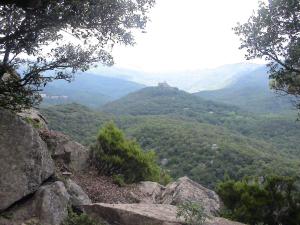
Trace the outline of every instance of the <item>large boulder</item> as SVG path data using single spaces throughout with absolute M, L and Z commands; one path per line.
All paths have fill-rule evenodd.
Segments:
M 37 131 L 30 125 L 14 114 L 6 110 L 0 109 L 0 163 L 1 167 L 0 174 L 0 211 L 3 211 L 14 203 L 26 196 L 36 191 L 42 183 L 50 177 L 54 172 L 54 164 L 49 153 L 46 145 L 40 137 Z
M 159 204 L 160 202 L 161 195 L 165 187 L 156 182 L 144 181 L 145 182 L 140 182 L 137 186 L 137 190 L 139 194 L 132 194 L 135 199 L 137 199 L 138 202 L 141 203 Z
M 68 170 L 76 172 L 81 171 L 86 169 L 88 165 L 89 154 L 89 150 L 82 145 L 74 141 L 66 135 L 60 132 L 52 131 L 46 129 L 39 132 L 42 138 L 47 144 L 48 148 L 50 151 L 54 160 L 58 163 L 62 170 Z
M 71 179 L 67 179 L 65 183 L 66 188 L 70 196 L 70 203 L 71 205 L 76 207 L 77 206 L 85 205 L 90 204 L 92 203 L 90 199 L 86 193 L 82 190 L 82 188 L 73 181 Z
M 218 195 L 213 191 L 208 189 L 186 177 L 182 177 L 176 181 L 169 184 L 165 187 L 157 183 L 153 182 L 140 182 L 137 186 L 137 192 L 134 196 L 138 202 L 142 203 L 165 204 L 175 205 L 179 205 L 187 201 L 196 202 L 204 206 L 206 213 L 212 215 L 216 215 L 220 209 L 221 205 L 221 202 Z
M 70 197 L 63 183 L 59 181 L 47 184 L 40 187 L 40 188 L 35 194 L 24 199 L 22 201 L 5 211 L 4 215 L 9 215 L 5 220 L 5 217 L 0 218 L 0 225 L 28 225 L 37 225 L 41 224 L 46 225 L 57 225 L 61 224 L 63 220 L 67 217 L 68 213 L 68 205 Z
M 118 224 L 127 225 L 140 225 L 144 224 L 151 225 L 182 225 L 181 221 L 176 218 L 176 206 L 169 205 L 153 204 L 115 204 L 97 203 L 95 204 L 87 205 L 83 206 L 84 211 L 90 216 L 96 220 L 100 221 L 103 219 L 109 223 L 113 225 L 120 225 Z
M 221 206 L 221 202 L 219 196 L 213 191 L 208 189 L 186 177 L 182 177 L 175 182 L 169 184 L 162 193 L 160 203 L 163 204 L 179 205 L 187 201 L 196 202 L 204 206 L 206 213 L 213 215 L 217 214 Z
M 70 197 L 63 183 L 59 181 L 56 182 L 42 187 L 41 187 L 35 195 L 34 206 L 35 204 L 35 212 L 40 221 L 41 224 L 46 225 L 57 225 L 61 224 L 68 214 L 68 205 Z
M 104 220 L 108 222 L 113 225 L 185 225 L 183 218 L 177 218 L 177 207 L 173 205 L 155 204 L 113 204 L 97 203 L 95 204 L 87 205 L 83 206 L 84 211 L 91 217 L 95 219 L 100 221 Z M 244 225 L 237 222 L 230 221 L 226 219 L 217 217 L 210 217 L 205 221 L 205 225 Z

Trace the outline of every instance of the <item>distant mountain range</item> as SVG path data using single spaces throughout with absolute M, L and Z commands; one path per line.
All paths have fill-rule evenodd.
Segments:
M 263 66 L 262 65 L 245 63 L 239 63 L 237 64 L 233 64 L 225 65 L 215 68 L 211 69 L 207 69 L 188 71 L 183 71 L 160 73 L 150 73 L 139 71 L 124 69 L 113 67 L 103 67 L 99 66 L 94 70 L 91 71 L 91 73 L 100 74 L 105 74 L 105 76 L 119 78 L 143 84 L 147 86 L 155 86 L 159 83 L 166 82 L 172 86 L 177 87 L 182 90 L 192 93 L 204 90 L 214 90 L 219 89 L 231 84 L 234 80 L 242 74 L 251 72 Z
M 281 96 L 269 88 L 269 80 L 267 71 L 267 68 L 263 66 L 264 67 L 260 67 L 253 71 L 248 71 L 241 73 L 237 74 L 231 84 L 222 89 L 211 91 L 202 91 L 194 94 L 205 99 L 227 104 L 234 105 L 239 107 L 245 110 L 250 112 L 261 113 L 281 113 L 289 111 L 296 111 L 292 103 L 292 97 L 288 96 Z
M 122 79 L 102 76 L 98 75 L 87 73 L 76 75 L 75 79 L 71 83 L 61 80 L 55 81 L 47 85 L 43 92 L 44 101 L 43 99 L 43 105 L 66 104 L 74 102 L 88 106 L 94 108 L 96 108 L 106 103 L 117 99 L 130 93 L 138 90 L 144 87 L 144 85 Z
M 242 63 L 240 64 L 225 65 L 214 69 L 195 71 L 183 73 L 157 74 L 148 74 L 140 72 L 120 69 L 116 68 L 107 68 L 101 67 L 96 71 L 77 75 L 74 81 L 70 83 L 63 81 L 55 81 L 47 85 L 43 93 L 44 100 L 43 105 L 67 104 L 73 102 L 94 108 L 98 108 L 103 105 L 118 99 L 126 95 L 139 90 L 145 87 L 145 85 L 156 85 L 160 82 L 166 81 L 169 85 L 194 94 L 208 100 L 229 105 L 233 105 L 238 107 L 245 111 L 260 113 L 278 113 L 295 112 L 292 102 L 290 97 L 285 97 L 279 96 L 270 90 L 267 69 L 264 65 L 248 64 Z M 155 103 L 148 102 L 147 104 L 153 105 Z

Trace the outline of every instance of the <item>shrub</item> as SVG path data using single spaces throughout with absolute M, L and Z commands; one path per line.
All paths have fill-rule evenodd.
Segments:
M 182 217 L 187 225 L 203 225 L 208 217 L 208 216 L 205 211 L 203 206 L 200 204 L 194 202 L 188 201 L 178 206 L 177 211 L 177 218 L 178 218 Z
M 79 214 L 75 213 L 72 209 L 69 209 L 68 212 L 68 216 L 65 220 L 62 225 L 104 225 L 97 222 L 92 219 L 86 214 L 82 213 L 83 214 Z
M 113 175 L 113 179 L 114 183 L 121 187 L 125 186 L 125 184 L 126 184 L 124 180 L 124 176 L 122 175 Z
M 226 180 L 218 185 L 217 190 L 218 193 L 226 207 L 222 214 L 225 217 L 249 224 L 284 225 L 300 225 L 300 193 L 295 184 L 295 179 L 289 177 L 271 176 L 266 178 L 254 179 L 246 178 L 241 181 Z
M 150 151 L 144 152 L 141 148 L 135 141 L 131 140 L 125 138 L 123 133 L 111 122 L 103 127 L 100 131 L 96 142 L 91 148 L 92 162 L 97 169 L 102 174 L 110 176 L 117 175 L 121 175 L 126 183 L 130 183 L 148 180 L 151 181 L 159 181 L 160 177 L 160 173 L 161 169 L 156 162 L 156 156 L 154 151 Z

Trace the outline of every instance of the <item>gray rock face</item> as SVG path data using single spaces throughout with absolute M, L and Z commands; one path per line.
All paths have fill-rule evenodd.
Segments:
M 214 215 L 219 211 L 221 203 L 219 197 L 215 192 L 208 189 L 193 181 L 187 177 L 183 177 L 174 182 L 164 187 L 157 183 L 153 182 L 142 182 L 138 184 L 138 189 L 141 194 L 136 197 L 140 203 L 164 204 L 177 205 L 181 204 L 187 201 L 197 202 L 204 206 L 207 214 Z
M 70 197 L 63 183 L 59 181 L 56 182 L 42 187 L 41 187 L 35 195 L 34 198 L 35 212 L 39 219 L 41 224 L 46 225 L 57 225 L 61 224 L 63 220 L 67 217 L 68 213 L 67 208 L 68 208 L 68 204 Z
M 205 209 L 207 214 L 215 215 L 219 211 L 221 206 L 221 202 L 218 195 L 213 191 L 208 189 L 186 177 L 183 177 L 174 182 L 167 185 L 165 190 L 161 193 L 161 203 L 164 204 L 178 205 L 183 203 L 187 201 L 197 202 L 203 205 Z
M 23 111 L 17 114 L 26 120 L 27 119 L 31 120 L 32 123 L 38 128 L 48 129 L 47 122 L 46 120 L 38 110 L 32 108 Z
M 94 219 L 99 220 L 103 219 L 111 224 L 115 225 L 119 224 L 126 225 L 182 225 L 181 221 L 176 218 L 176 206 L 169 205 L 151 204 L 113 204 L 97 203 L 83 206 L 85 212 Z
M 11 225 L 30 224 L 55 225 L 59 225 L 67 217 L 68 211 L 68 206 L 78 206 L 84 204 L 91 204 L 91 202 L 87 195 L 85 194 L 77 184 L 70 180 L 68 180 L 65 185 L 62 181 L 58 181 L 41 186 L 39 189 L 34 195 L 9 209 L 6 213 L 11 217 L 7 219 L 0 217 L 0 225 Z M 34 223 L 31 221 L 37 221 Z
M 78 206 L 90 204 L 92 203 L 90 199 L 86 193 L 82 190 L 82 188 L 73 181 L 71 179 L 67 179 L 66 183 L 65 184 L 67 190 L 70 196 L 70 204 L 73 206 Z
M 69 137 L 60 132 L 45 130 L 39 132 L 42 138 L 47 144 L 48 148 L 50 151 L 55 161 L 62 163 L 68 169 L 72 171 L 80 171 L 86 169 L 88 165 L 89 152 L 87 148 L 80 144 L 74 141 Z
M 111 204 L 97 203 L 83 206 L 85 212 L 90 216 L 95 219 L 100 221 L 103 219 L 113 225 L 183 225 L 185 224 L 182 218 L 177 218 L 177 207 L 173 205 L 153 204 Z M 205 221 L 205 225 L 244 225 L 237 222 L 230 221 L 226 219 L 217 217 L 210 217 Z
M 54 173 L 54 164 L 48 151 L 46 145 L 42 140 L 36 130 L 17 116 L 6 110 L 0 109 L 0 164 L 1 168 L 0 173 L 0 211 L 1 211 L 7 208 L 15 202 L 36 191 L 42 183 Z

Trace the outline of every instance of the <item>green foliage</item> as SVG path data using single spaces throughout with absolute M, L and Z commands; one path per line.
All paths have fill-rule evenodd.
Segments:
M 73 212 L 72 208 L 71 210 L 70 208 L 68 211 L 68 216 L 64 221 L 62 225 L 104 225 L 97 222 L 92 219 L 87 215 L 83 213 L 78 215 L 77 213 Z
M 240 112 L 222 119 L 221 113 L 209 114 L 203 108 L 203 113 L 183 115 L 179 114 L 182 108 L 178 102 L 171 115 L 151 115 L 121 116 L 115 117 L 101 112 L 97 112 L 76 104 L 52 107 L 42 110 L 45 115 L 51 129 L 62 131 L 84 144 L 89 144 L 96 140 L 95 135 L 99 127 L 103 127 L 105 121 L 114 119 L 117 125 L 125 131 L 126 135 L 137 140 L 143 149 L 154 149 L 160 161 L 167 160 L 163 167 L 175 178 L 187 175 L 194 180 L 208 187 L 214 188 L 216 183 L 223 179 L 225 172 L 233 179 L 241 179 L 245 176 L 261 176 L 271 173 L 275 173 L 279 175 L 296 175 L 299 170 L 300 162 L 299 158 L 300 134 L 300 125 L 293 119 L 283 116 L 246 116 Z M 145 94 L 139 100 L 136 96 L 136 100 L 142 104 L 144 98 L 145 102 L 152 101 Z M 168 99 L 160 103 L 162 109 L 174 97 L 170 94 Z M 157 113 L 164 113 L 164 111 L 157 108 Z M 212 148 L 212 144 L 217 144 L 217 149 Z M 197 104 L 197 102 L 190 101 L 190 104 Z M 221 125 L 215 125 L 218 120 Z M 210 115 L 209 119 L 203 116 Z M 200 105 L 190 107 L 202 107 Z M 199 122 L 202 118 L 203 122 Z
M 300 41 L 299 37 L 300 27 L 300 17 L 299 13 L 300 9 L 300 0 L 271 0 L 267 2 L 261 1 L 258 9 L 256 13 L 250 17 L 247 23 L 241 25 L 241 24 L 234 28 L 236 34 L 241 37 L 241 49 L 247 49 L 246 57 L 247 59 L 264 58 L 269 61 L 270 77 L 273 81 L 271 87 L 281 92 L 283 92 L 299 97 L 300 91 L 300 63 L 299 59 L 300 55 Z M 300 104 L 298 101 L 298 108 L 300 108 Z
M 105 125 L 100 131 L 96 143 L 91 148 L 92 155 L 92 159 L 94 164 L 100 173 L 107 175 L 122 175 L 125 182 L 130 183 L 148 180 L 151 181 L 159 181 L 160 173 L 160 169 L 156 162 L 156 157 L 154 152 L 150 151 L 144 152 L 138 144 L 134 141 L 125 138 L 123 133 L 111 122 Z
M 300 222 L 300 192 L 295 183 L 295 179 L 288 177 L 270 176 L 265 178 L 261 177 L 256 179 L 250 178 L 245 178 L 244 180 L 240 181 L 227 180 L 219 184 L 217 188 L 217 192 L 226 206 L 223 216 L 228 217 L 228 218 L 253 225 L 260 223 L 268 225 L 298 225 Z
M 176 217 L 179 218 L 183 218 L 186 224 L 189 225 L 204 225 L 206 219 L 210 217 L 206 214 L 204 207 L 200 204 L 194 202 L 188 201 L 178 206 L 177 207 L 177 213 Z
M 95 0 L 65 1 L 42 0 L 38 5 L 36 0 L 31 7 L 23 7 L 18 4 L 8 4 L 0 5 L 0 18 L 1 24 L 0 37 L 0 106 L 14 110 L 19 110 L 23 108 L 29 108 L 40 100 L 39 92 L 50 82 L 54 80 L 64 80 L 71 81 L 75 73 L 81 71 L 87 71 L 94 63 L 101 63 L 107 65 L 114 65 L 113 57 L 107 49 L 113 47 L 113 42 L 125 45 L 134 45 L 134 39 L 132 30 L 144 30 L 147 22 L 149 9 L 153 7 L 154 0 L 123 1 L 113 0 L 93 1 Z M 21 68 L 23 74 L 14 81 L 4 82 L 6 71 L 14 71 Z M 76 37 L 77 43 L 71 40 Z
M 124 180 L 124 176 L 122 175 L 113 175 L 112 177 L 115 184 L 116 184 L 121 187 L 125 186 L 126 184 Z
M 39 122 L 29 117 L 26 117 L 24 120 L 29 124 L 33 126 L 34 128 L 38 129 L 42 128 L 42 124 Z

